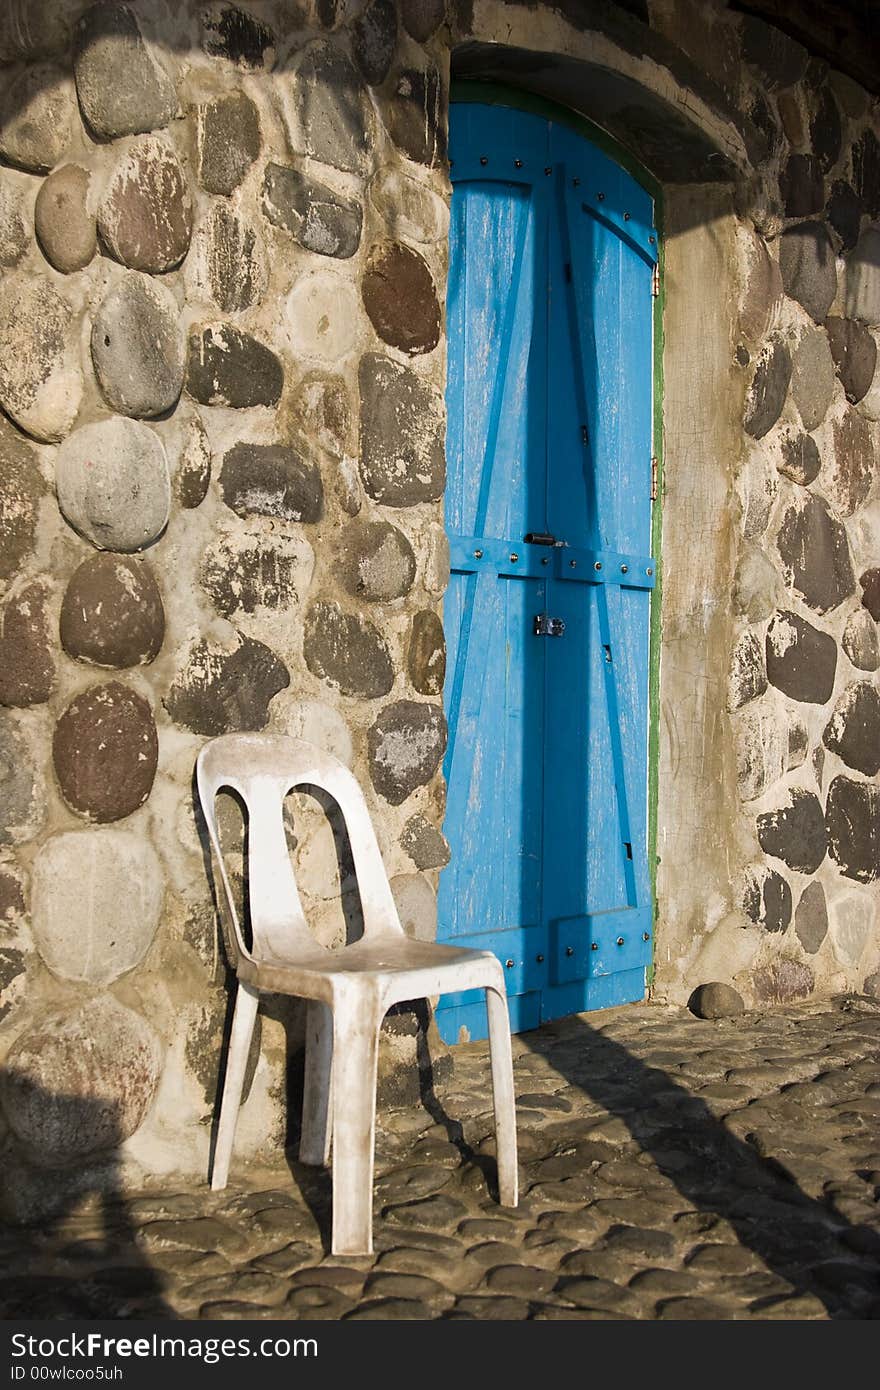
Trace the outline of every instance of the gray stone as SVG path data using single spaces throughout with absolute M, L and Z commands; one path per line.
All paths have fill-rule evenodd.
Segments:
M 748 434 L 757 439 L 762 438 L 778 420 L 783 408 L 791 377 L 792 364 L 787 345 L 780 339 L 770 341 L 758 356 L 754 375 L 747 398 L 744 426 Z
M 880 970 L 876 970 L 865 978 L 863 985 L 863 993 L 870 999 L 880 1000 Z
M 102 301 L 94 318 L 91 336 L 91 355 L 100 388 L 111 409 L 135 417 L 155 417 L 172 409 L 182 391 L 184 372 L 184 335 L 174 297 L 163 285 L 137 272 L 127 272 Z
M 780 175 L 780 187 L 786 216 L 790 218 L 808 217 L 821 211 L 825 202 L 822 166 L 818 158 L 812 155 L 794 154 L 789 157 Z
M 166 527 L 170 505 L 170 479 L 166 453 L 157 435 L 147 425 L 119 416 L 79 428 L 61 445 L 56 462 L 56 487 L 59 506 L 69 524 L 99 549 L 133 553 L 153 543 Z
M 48 56 L 67 56 L 73 38 L 73 26 L 81 7 L 79 0 L 6 0 L 0 11 L 0 63 L 22 59 L 41 59 Z
M 446 0 L 401 0 L 401 18 L 407 33 L 419 43 L 425 43 L 434 33 L 445 17 Z
M 199 734 L 210 736 L 233 731 L 258 731 L 266 726 L 269 716 L 268 706 L 273 697 L 291 684 L 289 674 L 279 658 L 263 643 L 239 636 L 235 647 L 230 651 L 219 649 L 205 640 L 198 641 L 190 651 L 186 665 L 175 678 L 164 704 L 173 720 Z
M 791 382 L 792 394 L 805 429 L 809 431 L 815 429 L 825 417 L 833 395 L 835 382 L 834 365 L 827 336 L 820 327 L 807 332 L 801 339 L 793 360 Z
M 875 568 L 866 569 L 860 577 L 859 583 L 863 591 L 861 603 L 876 623 L 880 621 L 880 568 Z
M 116 821 L 130 814 L 146 801 L 153 784 L 158 761 L 158 738 L 152 710 L 148 702 L 133 690 L 116 680 L 92 687 L 75 697 L 57 721 L 53 738 L 53 762 L 60 790 L 69 806 L 87 818 L 100 823 Z
M 739 794 L 743 801 L 750 801 L 760 796 L 782 776 L 786 768 L 788 751 L 787 731 L 772 708 L 763 702 L 755 702 L 737 713 L 734 723 L 734 746 Z
M 874 685 L 866 681 L 860 681 L 847 687 L 838 699 L 823 735 L 823 742 L 828 749 L 838 755 L 847 766 L 869 777 L 875 777 L 880 770 L 880 693 Z
M 396 6 L 394 0 L 368 0 L 367 4 L 352 26 L 353 51 L 359 68 L 365 80 L 371 85 L 379 85 L 384 81 L 389 72 L 397 41 L 398 23 Z
M 849 184 L 844 181 L 837 181 L 833 184 L 826 210 L 827 220 L 841 240 L 841 249 L 845 251 L 853 248 L 858 241 L 863 207 L 861 200 Z
M 43 816 L 40 787 L 34 766 L 32 753 L 21 727 L 10 713 L 0 710 L 0 845 L 14 844 L 31 838 L 38 828 Z
M 777 91 L 793 86 L 801 80 L 807 68 L 808 54 L 806 49 L 777 28 L 747 13 L 741 20 L 743 55 L 746 62 L 757 70 L 768 90 Z
M 823 477 L 824 489 L 830 502 L 841 515 L 848 516 L 866 501 L 871 491 L 875 474 L 875 458 L 870 426 L 856 410 L 848 410 L 841 420 L 834 420 L 832 428 L 834 447 L 833 462 L 826 466 Z
M 791 770 L 802 765 L 805 761 L 809 748 L 809 733 L 806 725 L 794 718 L 789 724 L 788 733 L 788 753 L 786 763 L 786 770 Z
M 826 173 L 830 172 L 840 156 L 842 140 L 842 128 L 840 112 L 830 87 L 826 85 L 821 91 L 813 117 L 810 124 L 810 144 L 822 171 Z
M 155 274 L 171 270 L 182 261 L 189 247 L 192 230 L 192 203 L 183 170 L 172 147 L 165 141 L 155 136 L 143 136 L 132 142 L 119 159 L 98 208 L 98 228 L 109 253 L 126 267 Z
M 790 924 L 792 912 L 792 893 L 786 878 L 764 863 L 746 869 L 743 877 L 742 896 L 743 910 L 752 922 L 772 933 L 785 931 Z
M 189 341 L 186 384 L 188 393 L 201 404 L 248 408 L 260 405 L 273 406 L 280 400 L 284 377 L 282 363 L 275 353 L 259 340 L 228 323 L 217 323 L 190 334 Z
M 340 460 L 353 448 L 351 402 L 344 377 L 314 372 L 303 378 L 293 392 L 292 407 L 295 418 L 308 437 L 334 459 Z
M 361 281 L 361 293 L 367 314 L 378 336 L 385 342 L 412 356 L 432 351 L 439 341 L 440 329 L 440 310 L 435 286 L 427 265 L 420 255 L 399 243 L 386 243 L 375 247 L 371 252 Z
M 757 836 L 762 849 L 770 856 L 781 859 L 788 867 L 804 873 L 814 873 L 826 856 L 827 842 L 824 814 L 819 799 L 812 793 L 794 786 L 789 792 L 787 803 L 773 811 L 760 815 L 757 820 Z
M 74 65 L 77 95 L 84 119 L 97 137 L 104 140 L 148 132 L 168 125 L 177 112 L 177 99 L 174 83 L 144 41 L 135 15 L 128 5 L 100 3 L 88 9 L 77 26 Z
M 766 635 L 766 665 L 769 682 L 789 696 L 801 702 L 823 704 L 830 698 L 834 683 L 837 659 L 837 647 L 833 637 L 821 631 L 793 612 L 779 610 L 772 620 Z
M 428 881 L 421 874 L 406 874 L 393 877 L 390 884 L 395 903 L 404 931 L 410 938 L 425 941 L 436 940 L 437 924 L 437 907 L 435 894 Z M 432 1188 L 440 1185 L 435 1181 Z
M 806 486 L 815 479 L 820 470 L 821 460 L 817 444 L 813 438 L 807 434 L 788 431 L 781 437 L 781 460 L 778 466 L 780 472 L 802 486 Z
M 271 68 L 274 61 L 276 40 L 273 31 L 249 12 L 231 4 L 211 4 L 200 9 L 203 49 L 209 56 L 223 59 L 241 68 L 254 71 L 263 68 Z
M 809 606 L 819 613 L 825 613 L 836 607 L 855 590 L 855 582 L 845 529 L 839 519 L 833 515 L 823 498 L 811 495 L 796 500 L 785 511 L 777 539 L 777 543 L 787 584 L 795 589 Z
M 262 143 L 259 116 L 256 106 L 246 94 L 237 90 L 200 106 L 197 113 L 197 176 L 202 187 L 210 193 L 228 195 L 238 187 L 261 151 Z
M 0 310 L 0 407 L 27 433 L 42 441 L 53 442 L 63 438 L 77 414 L 82 394 L 78 344 L 72 309 L 47 280 L 23 277 L 6 279 Z
M 446 156 L 446 134 L 442 82 L 437 68 L 432 65 L 426 69 L 406 68 L 398 74 L 392 91 L 386 98 L 384 106 L 384 118 L 389 135 L 395 144 L 414 162 L 432 166 L 442 163 Z
M 0 579 L 8 579 L 20 570 L 33 547 L 40 502 L 48 490 L 40 472 L 35 453 L 9 422 L 0 415 L 0 473 L 3 483 L 0 493 Z
M 880 326 L 880 227 L 869 226 L 864 229 L 855 248 L 846 258 L 844 296 L 846 316 L 874 327 Z
M 62 69 L 42 64 L 27 67 L 5 85 L 5 93 L 0 104 L 0 153 L 8 162 L 32 173 L 47 173 L 62 157 L 66 151 L 71 137 L 76 105 L 72 82 Z
M 400 701 L 386 707 L 368 732 L 369 765 L 372 781 L 378 792 L 393 805 L 399 805 L 418 787 L 428 783 L 437 769 L 446 747 L 446 721 L 440 706 L 412 701 Z
M 188 424 L 186 442 L 182 451 L 178 471 L 175 477 L 175 491 L 181 506 L 187 509 L 192 509 L 200 505 L 206 496 L 211 479 L 212 459 L 210 447 L 205 429 L 198 417 L 194 416 Z
M 870 883 L 880 878 L 880 787 L 839 775 L 831 783 L 828 793 L 826 811 L 829 853 L 843 875 L 859 882 Z
M 47 590 L 43 583 L 38 582 L 26 585 L 7 598 L 0 612 L 0 705 L 22 707 L 47 702 L 52 692 L 55 676 L 55 665 L 50 644 L 46 610 Z
M 345 588 L 353 596 L 372 602 L 384 602 L 404 596 L 411 588 L 416 574 L 416 563 L 412 547 L 404 534 L 388 522 L 356 522 L 348 526 L 342 536 L 339 567 L 340 577 Z
M 769 618 L 777 605 L 783 598 L 785 590 L 778 569 L 761 547 L 754 545 L 743 545 L 741 549 L 735 573 L 732 594 L 735 611 L 749 622 L 760 622 Z
M 262 243 L 255 228 L 248 219 L 225 202 L 217 202 L 211 209 L 196 238 L 201 251 L 208 294 L 224 313 L 236 313 L 260 303 L 265 293 L 268 277 L 268 270 Z
M 32 870 L 32 928 L 35 942 L 45 964 L 59 979 L 104 987 L 139 964 L 151 944 L 159 924 L 164 894 L 164 877 L 159 859 L 147 839 L 133 831 L 110 827 L 92 830 L 68 832 L 51 837 L 38 851 Z
M 93 259 L 97 249 L 96 219 L 89 207 L 90 173 L 80 165 L 66 164 L 57 169 L 43 182 L 37 195 L 34 210 L 35 231 L 42 251 L 53 268 L 66 275 L 83 268 Z
M 880 142 L 869 125 L 854 143 L 852 149 L 852 167 L 854 188 L 862 200 L 869 215 L 873 218 L 880 216 Z
M 442 497 L 445 478 L 442 399 L 436 390 L 410 370 L 378 354 L 364 354 L 359 371 L 361 406 L 360 435 L 360 467 L 365 490 L 374 500 L 391 506 L 408 506 Z
M 872 384 L 877 362 L 877 347 L 874 337 L 862 324 L 854 320 L 829 316 L 826 323 L 831 351 L 837 375 L 843 385 L 847 400 L 854 404 L 864 397 Z
M 820 882 L 809 883 L 801 896 L 795 915 L 795 929 L 802 946 L 807 953 L 814 954 L 819 950 L 827 934 L 828 928 L 828 914 L 824 888 Z
M 320 473 L 316 465 L 290 446 L 238 443 L 224 455 L 219 478 L 220 492 L 226 505 L 241 516 L 260 515 L 272 517 L 282 521 L 314 523 L 321 518 L 323 511 L 323 490 Z
M 63 647 L 73 657 L 101 667 L 122 668 L 146 664 L 155 659 L 161 647 L 165 630 L 165 614 L 160 592 L 151 568 L 145 561 L 112 555 L 95 555 L 82 562 L 69 581 L 62 604 L 60 620 L 60 636 Z
M 18 264 L 27 250 L 29 237 L 22 213 L 22 197 L 18 186 L 0 169 L 0 268 L 11 268 Z
M 162 1058 L 160 1040 L 144 1019 L 106 994 L 69 1011 L 50 1015 L 17 1039 L 6 1059 L 0 1090 L 6 1120 L 34 1163 L 45 1168 L 69 1164 L 97 1152 L 116 1148 L 136 1131 L 144 1119 L 158 1085 Z
M 859 608 L 848 619 L 842 640 L 842 647 L 853 666 L 861 670 L 874 671 L 880 667 L 880 643 L 875 622 L 865 608 Z
M 407 669 L 411 684 L 418 693 L 429 695 L 439 695 L 443 689 L 446 667 L 446 648 L 442 622 L 433 610 L 421 610 L 413 617 L 407 654 Z
M 294 146 L 298 152 L 346 172 L 366 173 L 373 144 L 373 116 L 368 93 L 361 76 L 348 54 L 329 40 L 322 40 L 305 50 L 294 78 L 295 86 L 293 98 L 297 105 Z
M 744 1011 L 744 1003 L 740 994 L 732 987 L 722 982 L 712 982 L 696 987 L 688 1001 L 688 1007 L 696 1017 L 708 1020 L 740 1016 Z
M 728 710 L 735 711 L 764 692 L 767 687 L 767 680 L 762 643 L 754 632 L 748 631 L 741 634 L 734 647 L 731 659 L 728 690 Z
M 229 618 L 262 610 L 276 611 L 292 615 L 308 586 L 313 564 L 312 548 L 301 534 L 287 536 L 257 531 L 218 539 L 209 546 L 204 555 L 199 575 L 200 581 L 219 612 Z
M 837 270 L 834 249 L 824 225 L 819 222 L 804 222 L 785 231 L 780 238 L 779 259 L 784 288 L 787 294 L 801 304 L 814 320 L 822 322 L 830 309 L 837 290 Z
M 269 162 L 265 170 L 262 194 L 262 207 L 265 215 L 273 224 L 290 232 L 296 241 L 306 249 L 318 254 L 339 258 L 350 258 L 359 247 L 362 227 L 362 210 L 360 202 L 344 197 L 293 168 Z
M 756 970 L 753 979 L 756 997 L 762 1002 L 773 1003 L 787 1003 L 809 997 L 815 987 L 815 978 L 812 970 L 807 965 L 793 960 L 781 959 Z
M 391 653 L 379 630 L 369 621 L 358 615 L 344 613 L 337 604 L 320 601 L 312 605 L 306 617 L 303 647 L 304 660 L 312 674 L 324 679 L 347 695 L 366 698 L 376 698 L 389 692 L 394 682 L 394 667 Z
M 408 820 L 401 833 L 401 845 L 418 869 L 423 870 L 443 867 L 449 862 L 450 854 L 449 846 L 442 832 L 423 815 L 419 812 Z
M 14 998 L 18 991 L 10 989 L 16 982 L 21 980 L 26 971 L 25 956 L 23 952 L 15 948 L 0 948 L 0 1023 L 9 1014 L 14 1005 Z
M 435 243 L 444 239 L 448 233 L 449 213 L 447 203 L 420 178 L 406 172 L 397 165 L 386 165 L 378 170 L 370 185 L 370 198 L 386 225 L 388 232 L 410 242 Z M 778 290 L 781 296 L 781 279 Z

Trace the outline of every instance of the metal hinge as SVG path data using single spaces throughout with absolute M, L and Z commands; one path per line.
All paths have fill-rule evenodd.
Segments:
M 651 293 L 653 297 L 658 297 L 660 290 L 660 274 L 659 263 L 655 263 L 652 270 Z
M 546 614 L 540 614 L 535 616 L 533 632 L 538 636 L 561 637 L 565 631 L 565 623 L 563 619 L 550 617 Z
M 651 481 L 650 500 L 656 501 L 658 497 L 659 462 L 657 456 L 652 456 L 651 461 Z

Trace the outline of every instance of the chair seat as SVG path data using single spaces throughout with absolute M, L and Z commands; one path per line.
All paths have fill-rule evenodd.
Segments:
M 492 953 L 416 940 L 396 935 L 384 939 L 360 940 L 337 950 L 317 947 L 311 954 L 301 954 L 295 963 L 264 959 L 253 962 L 244 957 L 240 958 L 237 969 L 238 977 L 258 990 L 321 998 L 332 992 L 333 977 L 374 975 L 382 981 L 415 973 L 422 984 L 424 974 L 437 976 L 437 987 L 429 993 L 479 986 L 498 973 L 497 959 Z M 472 975 L 464 982 L 461 975 Z

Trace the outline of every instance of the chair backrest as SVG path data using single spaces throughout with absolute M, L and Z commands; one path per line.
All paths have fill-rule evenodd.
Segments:
M 295 880 L 283 820 L 284 797 L 297 786 L 312 785 L 326 791 L 338 804 L 347 828 L 360 895 L 365 937 L 404 935 L 365 800 L 356 778 L 338 759 L 307 742 L 282 735 L 243 733 L 223 735 L 207 742 L 198 755 L 196 769 L 198 793 L 218 865 L 240 952 L 248 958 L 294 961 L 304 952 L 313 955 L 318 943 L 308 927 Z M 216 796 L 223 787 L 237 792 L 248 809 L 248 870 L 246 887 L 253 937 L 251 950 L 245 944 L 218 836 L 215 807 Z

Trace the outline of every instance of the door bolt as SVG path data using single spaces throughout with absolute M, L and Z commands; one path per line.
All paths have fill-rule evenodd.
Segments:
M 580 187 L 580 179 L 576 177 L 572 181 L 573 187 Z
M 521 168 L 524 162 L 520 159 L 515 159 L 514 162 L 516 168 Z
M 650 933 L 648 932 L 643 932 L 643 941 L 647 941 L 646 942 L 650 940 Z
M 599 192 L 597 195 L 597 200 L 601 202 L 605 200 L 605 196 L 604 192 Z
M 547 166 L 544 170 L 544 174 L 548 176 L 552 173 L 552 166 Z
M 506 968 L 510 969 L 514 968 L 515 962 L 511 957 L 506 960 Z
M 591 950 L 594 951 L 598 951 L 599 947 L 597 942 L 592 942 L 591 945 Z
M 628 212 L 624 212 L 623 217 L 624 221 L 629 221 L 632 215 Z
M 572 559 L 569 563 L 571 568 L 576 568 L 577 564 L 576 560 Z
M 628 573 L 628 565 L 624 563 L 620 567 L 621 573 L 624 574 Z
M 546 565 L 549 564 L 549 558 L 545 556 L 546 557 L 542 557 L 541 562 L 542 565 Z
M 509 557 L 511 563 L 515 563 L 519 561 L 519 556 L 517 552 L 512 552 Z
M 653 568 L 651 567 L 647 567 L 646 570 L 646 575 L 649 576 L 649 577 L 653 575 Z
M 594 568 L 597 572 L 602 570 L 602 562 L 597 560 L 594 564 Z
M 473 553 L 475 559 L 480 559 L 483 557 L 483 553 L 482 549 L 476 549 Z
M 480 156 L 480 164 L 485 167 L 488 163 L 488 158 L 485 156 Z
M 572 957 L 574 954 L 574 949 L 571 945 L 565 948 L 565 953 L 567 957 Z
M 624 936 L 620 936 L 616 940 L 616 944 L 621 947 L 624 943 Z
M 539 953 L 536 957 L 536 963 L 541 964 L 544 962 L 544 955 Z

